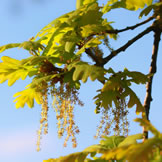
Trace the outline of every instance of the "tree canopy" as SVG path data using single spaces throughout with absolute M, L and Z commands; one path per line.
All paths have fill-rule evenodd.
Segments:
M 8 56 L 1 57 L 0 70 L 0 84 L 8 80 L 8 86 L 12 86 L 16 81 L 20 79 L 24 80 L 28 77 L 32 78 L 31 83 L 26 86 L 25 89 L 13 95 L 16 108 L 24 107 L 26 103 L 30 109 L 34 107 L 35 102 L 42 105 L 40 125 L 38 133 L 37 150 L 40 151 L 40 140 L 43 133 L 48 134 L 48 121 L 49 101 L 48 99 L 51 95 L 53 102 L 53 106 L 56 114 L 58 131 L 58 137 L 62 137 L 65 133 L 66 135 L 64 146 L 67 146 L 67 142 L 71 137 L 73 147 L 77 146 L 76 136 L 75 135 L 79 133 L 79 129 L 74 119 L 74 113 L 75 105 L 84 106 L 83 102 L 79 98 L 79 91 L 81 88 L 81 83 L 86 84 L 87 80 L 100 82 L 103 86 L 94 95 L 94 102 L 96 106 L 95 113 L 101 113 L 102 117 L 100 125 L 97 130 L 96 136 L 103 138 L 98 145 L 91 146 L 80 152 L 56 159 L 43 160 L 44 162 L 65 161 L 71 162 L 94 161 L 102 162 L 110 160 L 113 161 L 151 161 L 162 160 L 161 156 L 162 150 L 162 135 L 149 121 L 149 112 L 152 99 L 151 93 L 153 77 L 156 72 L 156 64 L 161 33 L 162 31 L 162 1 L 155 2 L 151 0 L 142 0 L 138 1 L 132 0 L 109 0 L 103 4 L 98 0 L 76 0 L 76 9 L 57 18 L 39 31 L 37 35 L 29 40 L 21 43 L 11 43 L 6 45 L 0 46 L 0 52 L 13 48 L 22 48 L 30 53 L 30 57 L 20 60 L 15 59 Z M 150 70 L 148 74 L 144 74 L 139 71 L 131 71 L 126 68 L 116 72 L 113 68 L 105 68 L 110 60 L 114 59 L 122 52 L 126 50 L 137 41 L 150 32 L 154 32 L 154 39 L 152 57 L 150 65 Z M 147 16 L 151 13 L 152 15 L 145 20 L 132 26 L 128 26 L 122 29 L 114 29 L 113 24 L 106 16 L 111 10 L 122 8 L 128 10 L 135 11 L 140 9 L 142 10 L 138 16 L 141 18 Z M 120 47 L 113 50 L 110 39 L 117 41 L 120 33 L 130 30 L 134 30 L 140 26 L 144 25 L 153 20 L 152 26 L 147 26 L 144 30 L 133 37 Z M 135 106 L 137 114 L 141 114 L 142 118 L 135 119 L 144 129 L 143 133 L 130 136 L 128 136 L 128 123 L 127 116 L 129 109 Z M 132 88 L 131 84 L 146 84 L 146 97 L 143 105 L 139 98 Z M 84 54 L 91 58 L 91 63 L 83 59 Z M 148 131 L 152 132 L 154 137 L 148 139 Z M 115 132 L 115 136 L 108 136 L 111 129 Z M 108 48 L 109 54 L 104 53 L 104 48 Z M 136 141 L 143 138 L 143 142 Z

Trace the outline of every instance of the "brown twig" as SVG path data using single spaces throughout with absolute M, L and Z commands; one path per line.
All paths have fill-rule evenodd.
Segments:
M 146 94 L 144 102 L 145 114 L 146 112 L 145 116 L 148 121 L 149 119 L 149 114 L 151 102 L 153 100 L 151 95 L 152 89 L 153 78 L 155 73 L 156 73 L 157 67 L 156 62 L 157 60 L 158 50 L 160 39 L 161 34 L 161 30 L 157 27 L 156 29 L 155 27 L 154 34 L 154 41 L 153 45 L 152 58 L 150 67 L 149 72 L 149 74 L 151 74 L 149 82 L 146 85 Z M 143 131 L 144 135 L 143 140 L 148 139 L 148 132 L 146 128 L 144 127 L 143 126 Z
M 98 58 L 92 51 L 90 48 L 86 48 L 85 51 L 88 56 L 96 63 L 96 65 L 100 66 L 100 64 L 101 64 L 99 59 Z
M 149 27 L 142 32 L 140 33 L 136 36 L 130 40 L 124 45 L 116 50 L 112 51 L 108 56 L 104 58 L 101 64 L 104 65 L 110 61 L 113 57 L 117 56 L 117 54 L 118 54 L 123 51 L 124 51 L 135 42 L 139 39 L 143 37 L 145 35 L 154 30 L 154 26 L 151 26 Z
M 95 62 L 96 62 L 97 67 L 98 66 L 102 66 L 108 62 L 110 58 L 111 59 L 113 56 L 114 58 L 115 51 L 112 52 L 107 58 L 103 59 L 101 59 L 99 60 L 97 56 L 93 54 L 92 50 L 88 48 L 86 49 L 85 50 L 86 54 Z M 132 30 L 138 27 L 139 26 L 140 26 L 154 19 L 154 16 L 149 17 L 147 20 L 146 20 L 142 22 L 132 26 L 127 27 L 123 29 L 117 30 L 119 29 L 109 30 L 104 31 L 104 33 L 108 33 L 111 34 L 109 33 L 115 34 L 129 30 Z M 96 35 L 96 33 L 89 36 L 90 39 L 93 38 L 94 35 Z M 116 50 L 117 52 L 119 51 L 117 50 Z M 128 42 L 129 43 L 131 40 Z M 105 61 L 108 60 L 107 62 Z M 121 52 L 120 50 L 119 52 Z
M 154 19 L 156 17 L 152 16 L 150 17 L 144 21 L 135 25 L 126 27 L 126 28 L 118 30 L 119 29 L 110 30 L 106 30 L 105 33 L 110 33 L 108 34 L 112 33 L 110 34 L 115 34 L 129 30 L 133 30 L 138 27 L 144 24 L 145 24 L 150 21 Z

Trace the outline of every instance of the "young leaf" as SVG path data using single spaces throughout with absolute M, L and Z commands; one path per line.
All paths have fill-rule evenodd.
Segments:
M 132 89 L 130 88 L 131 84 L 131 82 L 133 82 L 137 84 L 141 84 L 139 83 L 145 84 L 148 80 L 148 76 L 143 74 L 139 72 L 131 72 L 126 69 L 122 72 L 114 73 L 114 71 L 111 70 L 113 69 L 110 69 L 106 72 L 111 73 L 113 73 L 113 74 L 105 83 L 102 89 L 98 91 L 99 93 L 98 95 L 94 97 L 96 105 L 100 104 L 100 107 L 104 107 L 106 109 L 110 107 L 112 107 L 112 102 L 114 102 L 115 106 L 118 107 L 118 98 L 123 99 L 124 99 L 129 96 L 128 107 L 129 108 L 134 107 L 132 106 L 136 105 L 136 113 L 144 112 L 144 108 L 139 99 Z
M 125 142 L 125 137 L 123 136 L 112 136 L 108 137 L 107 136 L 103 137 L 103 138 L 100 142 L 100 144 L 104 146 L 109 149 L 111 149 L 115 148 L 123 142 L 123 139 Z
M 140 112 L 144 112 L 144 108 L 140 101 L 140 100 L 137 96 L 133 91 L 134 90 L 131 90 L 128 86 L 125 90 L 125 94 L 124 92 L 123 96 L 129 96 L 128 107 L 129 108 L 134 107 L 132 106 L 136 105 L 136 113 L 139 114 Z
M 97 0 L 83 0 L 83 4 L 86 5 L 88 4 L 97 2 Z
M 83 1 L 85 0 L 76 0 L 76 9 L 78 9 L 83 6 Z
M 17 98 L 13 101 L 16 102 L 16 108 L 24 107 L 25 104 L 29 105 L 27 106 L 31 108 L 34 106 L 34 98 L 38 104 L 41 104 L 41 97 L 40 93 L 35 90 L 37 89 L 32 88 L 28 88 L 24 90 L 19 92 L 15 93 L 13 97 L 15 97 Z
M 119 0 L 121 1 L 117 0 L 109 0 L 103 9 L 103 13 L 109 12 L 111 9 L 120 8 L 124 8 L 129 10 L 133 10 L 133 11 L 137 10 L 141 8 L 144 8 L 146 4 L 148 6 L 152 4 L 152 0 L 139 0 L 141 1 L 133 0 Z
M 139 122 L 141 126 L 145 126 L 146 129 L 152 132 L 155 136 L 160 137 L 161 136 L 162 137 L 160 132 L 147 120 L 145 119 L 138 118 L 133 121 Z
M 0 53 L 8 49 L 13 48 L 19 47 L 21 43 L 10 43 L 12 44 L 3 45 L 5 46 L 0 46 Z
M 117 148 L 106 152 L 103 154 L 102 158 L 106 160 L 116 159 L 117 160 L 121 160 L 133 162 L 139 161 L 137 162 L 149 161 L 150 158 L 153 154 L 155 147 L 156 146 L 158 146 L 162 144 L 162 141 L 157 138 L 152 138 L 147 140 L 143 143 L 131 144 L 132 145 L 122 146 Z
M 158 3 L 153 3 L 155 4 L 150 5 L 143 10 L 141 12 L 139 16 L 139 18 L 142 18 L 143 15 L 147 16 L 151 11 L 151 10 L 155 10 L 154 11 L 162 5 L 162 2 L 156 2 Z M 159 14 L 160 14 L 160 13 L 159 12 Z
M 136 135 L 131 135 L 125 138 L 119 145 L 119 147 L 126 146 L 133 144 L 136 144 L 138 139 L 142 139 L 143 138 L 143 134 L 134 134 Z
M 86 152 L 75 152 L 77 153 L 70 154 L 66 156 L 62 157 L 60 157 L 56 159 L 43 160 L 43 162 L 83 162 L 87 156 L 89 154 Z
M 35 55 L 38 55 L 37 51 L 45 49 L 44 48 L 44 46 L 38 42 L 30 41 L 26 41 L 22 43 L 14 43 L 5 45 L 0 47 L 0 53 L 8 49 L 13 48 L 20 47 L 18 48 L 23 48 L 27 50 L 31 53 L 34 52 Z
M 95 37 L 94 37 L 88 41 L 88 42 L 84 44 L 82 48 L 80 49 L 79 50 L 76 54 L 77 55 L 81 55 L 84 51 L 85 53 L 85 49 L 88 48 L 92 47 L 96 47 L 100 44 L 102 43 L 101 40 L 102 38 L 103 40 L 104 36 L 97 36 Z
M 30 77 L 34 75 L 37 71 L 38 70 L 31 66 L 29 66 L 21 65 L 21 61 L 11 58 L 7 56 L 4 56 L 1 58 L 3 62 L 0 63 L 0 83 L 2 83 L 6 81 L 7 79 L 8 81 L 8 85 L 11 86 L 19 79 L 21 78 L 22 80 L 26 79 L 27 76 L 31 76 Z
M 80 61 L 76 61 L 78 62 L 75 62 L 69 65 L 68 68 L 69 71 L 73 69 L 74 67 L 75 69 L 73 75 L 73 79 L 74 81 L 81 80 L 82 80 L 82 81 L 84 84 L 87 80 L 89 76 L 92 81 L 93 81 L 97 79 L 100 80 L 104 80 L 105 70 L 103 68 L 92 65 L 89 65 L 88 63 Z

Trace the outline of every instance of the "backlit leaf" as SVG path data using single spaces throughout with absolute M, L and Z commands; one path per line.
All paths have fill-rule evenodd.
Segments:
M 117 0 L 109 0 L 103 9 L 103 13 L 109 12 L 111 9 L 120 8 L 124 8 L 130 10 L 137 10 L 145 7 L 146 4 L 148 6 L 152 4 L 152 0 L 139 0 L 141 1 L 133 0 L 119 0 L 121 1 Z
M 104 36 L 99 36 L 95 37 L 91 39 L 86 43 L 85 42 L 84 46 L 80 49 L 79 50 L 76 54 L 76 55 L 80 55 L 84 52 L 86 48 L 95 47 L 96 47 L 102 43 L 101 40 L 102 38 L 103 40 Z
M 132 82 L 136 83 L 137 84 L 145 84 L 149 79 L 148 80 L 148 75 L 145 75 L 139 72 L 132 71 L 132 72 L 126 69 L 122 72 L 115 73 L 112 69 L 110 69 L 106 72 L 110 73 L 114 74 L 113 75 L 109 77 L 109 78 L 105 83 L 102 89 L 97 91 L 100 93 L 98 95 L 94 97 L 95 101 L 95 103 L 97 106 L 100 102 L 100 106 L 105 108 L 106 109 L 110 107 L 112 107 L 113 102 L 117 108 L 118 106 L 118 98 L 123 99 L 124 99 L 127 97 L 129 98 L 127 107 L 130 108 L 136 105 L 136 113 L 139 114 L 140 112 L 144 112 L 144 108 L 139 99 L 135 93 L 130 87 Z M 119 90 L 121 89 L 122 91 Z
M 89 76 L 92 81 L 93 81 L 97 79 L 100 80 L 104 80 L 104 78 L 105 70 L 103 68 L 92 65 L 89 65 L 88 63 L 80 61 L 79 61 L 77 62 L 76 62 L 72 64 L 69 65 L 68 68 L 70 70 L 74 68 L 75 68 L 73 75 L 73 79 L 74 81 L 78 80 L 82 80 L 82 81 L 84 84 L 87 80 Z
M 76 9 L 78 9 L 83 6 L 83 1 L 85 0 L 76 0 Z
M 34 101 L 35 99 L 37 103 L 40 104 L 41 104 L 41 97 L 40 93 L 35 90 L 37 89 L 32 88 L 28 88 L 24 90 L 19 92 L 15 93 L 13 97 L 15 97 L 17 98 L 13 101 L 17 103 L 15 104 L 16 108 L 24 107 L 26 103 L 28 106 L 28 107 L 32 108 L 34 105 Z
M 7 56 L 4 56 L 1 58 L 3 62 L 0 63 L 0 83 L 2 83 L 6 81 L 7 79 L 8 81 L 8 85 L 11 86 L 18 80 L 21 78 L 22 80 L 26 79 L 27 75 L 28 76 L 30 77 L 37 73 L 37 69 L 33 68 L 35 67 L 29 66 L 21 65 L 21 61 L 11 58 Z
M 98 0 L 83 0 L 83 4 L 86 5 L 92 3 L 94 3 Z
M 145 119 L 138 118 L 133 121 L 139 122 L 141 126 L 145 126 L 145 130 L 146 129 L 151 132 L 156 136 L 161 136 L 162 137 L 160 132 L 147 120 Z
M 123 140 L 125 140 L 125 137 L 123 136 L 112 136 L 108 137 L 107 136 L 103 137 L 103 138 L 100 142 L 100 144 L 104 146 L 109 149 L 111 149 L 115 148 L 122 143 Z
M 125 138 L 119 145 L 119 147 L 123 146 L 127 146 L 131 144 L 135 144 L 138 142 L 136 141 L 143 138 L 143 134 L 134 134 L 136 135 L 131 135 Z
M 141 11 L 140 16 L 139 14 L 139 18 L 142 18 L 143 15 L 147 16 L 153 9 L 155 11 L 158 7 L 162 5 L 162 2 L 156 2 L 158 3 L 153 3 L 155 4 L 150 5 Z
M 19 47 L 21 43 L 10 43 L 12 44 L 3 45 L 5 46 L 0 46 L 0 53 L 8 49 L 12 48 Z
M 87 152 L 77 152 L 75 153 L 67 155 L 69 156 L 60 157 L 57 159 L 42 160 L 44 161 L 42 162 L 83 162 L 88 154 Z

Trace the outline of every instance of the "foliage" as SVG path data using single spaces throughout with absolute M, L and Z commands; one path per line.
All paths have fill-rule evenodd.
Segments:
M 57 159 L 52 159 L 42 161 L 44 162 L 57 162 L 61 161 L 78 162 L 84 162 L 82 161 L 88 162 L 92 162 L 92 161 L 96 162 L 117 161 L 121 161 L 119 162 L 125 161 L 132 162 L 139 161 L 137 162 L 161 160 L 162 144 L 162 133 L 161 133 L 153 126 L 148 121 L 143 119 L 137 118 L 135 121 L 140 123 L 141 126 L 145 126 L 149 128 L 147 129 L 152 132 L 155 136 L 143 142 L 139 142 L 136 140 L 142 139 L 144 135 L 140 134 L 137 134 L 126 137 L 122 136 L 117 136 L 103 137 L 103 138 L 98 145 L 93 145 L 87 148 L 81 152 L 74 153 L 64 157 L 60 157 Z M 88 158 L 88 155 L 90 155 L 90 158 Z
M 135 161 L 138 157 L 138 161 L 145 161 L 153 157 L 159 158 L 159 154 L 161 150 L 162 136 L 147 120 L 141 119 L 137 119 L 138 122 L 154 134 L 153 138 L 147 140 L 143 143 L 137 143 L 137 140 L 142 138 L 141 134 L 125 137 L 124 135 L 128 135 L 128 126 L 127 115 L 130 108 L 136 106 L 136 114 L 142 113 L 143 117 L 145 116 L 145 109 L 137 95 L 131 88 L 131 84 L 144 84 L 149 83 L 153 74 L 143 74 L 137 71 L 130 71 L 126 68 L 122 71 L 116 72 L 111 68 L 107 69 L 103 66 L 121 52 L 126 50 L 132 44 L 143 36 L 156 29 L 162 29 L 161 12 L 162 2 L 153 3 L 153 0 L 143 0 L 139 1 L 131 0 L 110 0 L 101 7 L 98 0 L 77 0 L 76 6 L 76 10 L 72 11 L 61 16 L 50 23 L 46 26 L 34 37 L 29 40 L 22 43 L 12 43 L 0 47 L 0 52 L 17 47 L 27 50 L 31 56 L 21 60 L 17 60 L 8 56 L 1 57 L 2 61 L 0 64 L 0 83 L 7 81 L 10 87 L 19 79 L 25 80 L 27 76 L 32 78 L 31 83 L 27 86 L 25 90 L 18 92 L 14 95 L 17 108 L 24 107 L 26 103 L 30 108 L 34 107 L 34 100 L 42 106 L 40 125 L 38 132 L 37 150 L 40 151 L 40 141 L 43 131 L 46 135 L 48 132 L 48 96 L 51 95 L 53 100 L 53 106 L 56 113 L 58 132 L 58 137 L 62 137 L 66 132 L 64 147 L 71 136 L 73 147 L 77 147 L 77 143 L 75 135 L 79 133 L 79 129 L 74 120 L 74 106 L 77 104 L 83 107 L 83 103 L 78 97 L 81 86 L 81 82 L 86 83 L 89 77 L 93 81 L 97 81 L 103 84 L 103 87 L 99 90 L 94 98 L 96 106 L 95 110 L 96 114 L 101 113 L 102 117 L 96 135 L 101 137 L 105 136 L 99 145 L 92 146 L 86 149 L 82 152 L 76 153 L 57 159 L 44 160 L 49 162 L 56 161 L 66 161 L 70 162 L 87 161 L 99 161 L 103 162 L 108 160 L 127 161 Z M 146 16 L 153 10 L 153 15 L 150 19 L 136 25 L 119 30 L 113 28 L 112 23 L 105 18 L 107 13 L 116 8 L 123 8 L 128 10 L 135 11 L 139 9 L 143 9 L 138 17 Z M 110 47 L 109 39 L 117 40 L 119 33 L 130 29 L 134 29 L 148 22 L 155 19 L 153 25 L 127 42 L 126 44 L 116 50 Z M 115 133 L 118 136 L 107 137 L 113 124 Z M 111 53 L 106 57 L 102 49 L 104 45 Z M 92 60 L 92 62 L 83 61 L 83 57 L 86 53 Z M 100 157 L 94 155 L 99 153 L 103 155 Z M 121 136 L 122 130 L 123 130 L 123 136 Z M 87 158 L 90 154 L 91 158 Z M 101 131 L 102 127 L 105 129 Z

